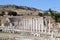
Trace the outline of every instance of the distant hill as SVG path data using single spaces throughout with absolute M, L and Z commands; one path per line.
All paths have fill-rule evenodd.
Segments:
M 44 10 L 34 8 L 32 7 L 22 6 L 10 5 L 0 5 L 0 16 L 3 16 L 7 14 L 9 16 L 13 15 L 14 16 L 49 16 L 54 19 L 55 19 L 56 22 L 60 22 L 60 12 L 55 11 L 50 9 L 48 10 L 42 11 Z
M 27 10 L 36 11 L 40 11 L 38 9 L 30 7 L 25 6 L 21 6 L 11 5 L 0 5 L 0 8 L 4 9 L 5 8 L 10 8 L 21 9 Z
M 5 11 L 9 12 L 10 11 L 15 12 L 19 15 L 38 15 L 38 13 L 44 13 L 44 11 L 37 9 L 32 7 L 22 6 L 10 5 L 0 5 L 0 12 L 7 12 Z

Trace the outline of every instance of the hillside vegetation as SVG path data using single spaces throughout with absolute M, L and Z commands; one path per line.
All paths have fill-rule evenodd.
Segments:
M 50 9 L 46 11 L 44 11 L 34 8 L 25 6 L 21 6 L 11 5 L 0 5 L 0 16 L 8 15 L 11 16 L 11 15 L 16 16 L 22 16 L 26 15 L 30 16 L 28 15 L 32 16 L 30 15 L 35 16 L 43 16 L 41 17 L 46 16 L 51 16 L 56 22 L 60 22 L 60 12 L 55 11 Z M 5 13 L 8 12 L 8 14 Z

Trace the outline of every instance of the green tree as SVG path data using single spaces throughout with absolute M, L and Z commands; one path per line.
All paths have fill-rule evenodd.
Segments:
M 57 18 L 56 22 L 60 22 L 60 18 Z
M 17 13 L 15 12 L 9 12 L 8 15 L 9 15 L 12 16 L 10 15 L 17 16 Z
M 5 12 L 1 12 L 0 15 L 1 16 L 5 15 Z
M 45 16 L 49 16 L 48 12 L 46 10 L 46 13 L 45 11 L 43 15 Z
M 38 13 L 38 16 L 43 16 L 43 14 L 42 13 Z

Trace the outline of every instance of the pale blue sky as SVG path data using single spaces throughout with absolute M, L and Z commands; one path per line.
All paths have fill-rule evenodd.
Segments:
M 54 10 L 60 11 L 60 0 L 0 0 L 0 5 L 4 5 L 9 4 L 13 5 L 14 3 L 14 5 L 25 6 L 33 7 L 38 9 L 47 10 L 50 8 Z

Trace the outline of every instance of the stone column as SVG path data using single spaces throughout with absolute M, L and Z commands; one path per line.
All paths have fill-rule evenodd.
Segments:
M 26 19 L 24 19 L 24 31 L 26 31 Z
M 27 32 L 27 18 L 26 20 L 26 28 L 25 26 Z
M 39 20 L 35 19 L 36 21 L 36 33 L 38 29 L 37 28 L 38 26 L 37 21 Z
M 43 33 L 44 28 L 43 17 L 41 20 L 41 30 Z
M 32 31 L 35 32 L 36 25 L 35 20 L 36 19 L 32 19 Z
M 32 33 L 33 23 L 33 19 L 31 19 L 31 25 L 32 23 L 31 27 L 31 31 Z
M 34 19 L 32 19 L 32 30 L 34 33 Z
M 41 26 L 41 25 L 39 21 L 38 22 L 38 28 L 40 34 Z
M 23 28 L 23 32 L 25 29 L 25 19 L 23 19 L 23 26 L 24 24 Z
M 49 27 L 48 25 L 49 29 L 49 33 L 50 33 L 50 29 L 51 25 L 50 20 L 49 18 Z
M 44 28 L 45 31 L 44 32 L 46 33 L 48 25 L 47 20 L 47 18 L 45 18 L 43 19 L 45 23 Z
M 31 28 L 31 33 L 33 33 L 33 28 L 34 24 L 33 23 L 34 19 L 32 17 L 32 21 L 31 25 L 32 23 Z
M 29 20 L 28 18 L 26 24 L 27 22 L 27 31 L 29 31 Z

